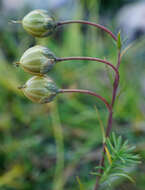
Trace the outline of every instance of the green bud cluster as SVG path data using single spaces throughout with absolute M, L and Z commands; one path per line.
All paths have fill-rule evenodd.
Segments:
M 24 71 L 33 75 L 35 75 L 31 78 L 21 87 L 20 88 L 23 92 L 26 97 L 32 101 L 38 103 L 42 103 L 40 104 L 51 102 L 59 92 L 59 90 L 53 80 L 49 78 L 49 77 L 45 75 L 47 72 L 51 70 L 56 61 L 56 58 L 54 54 L 47 48 L 43 46 L 37 45 L 25 51 L 17 65 L 19 65 L 22 67 Z M 43 37 L 47 36 L 53 32 L 55 28 L 55 22 L 53 18 L 49 16 L 47 11 L 43 10 L 35 10 L 33 11 L 32 11 L 23 18 L 22 23 L 23 26 L 26 31 L 30 34 L 36 37 Z

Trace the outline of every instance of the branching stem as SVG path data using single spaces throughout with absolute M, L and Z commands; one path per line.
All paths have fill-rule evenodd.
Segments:
M 115 72 L 115 80 L 114 80 L 112 96 L 111 104 L 110 104 L 101 96 L 93 92 L 86 90 L 82 90 L 74 89 L 70 90 L 66 89 L 62 89 L 61 88 L 60 93 L 63 93 L 68 92 L 66 93 L 77 92 L 87 94 L 95 96 L 103 101 L 107 107 L 109 112 L 108 121 L 106 131 L 106 136 L 107 138 L 110 134 L 112 127 L 113 109 L 114 104 L 116 97 L 118 87 L 119 83 L 119 68 L 121 61 L 121 54 L 119 49 L 118 56 L 118 60 L 117 65 L 116 67 L 109 62 L 108 61 L 97 58 L 91 57 L 72 57 L 60 58 L 56 58 L 56 62 L 64 61 L 75 60 L 83 60 L 94 61 L 98 62 L 103 63 L 112 68 Z M 102 168 L 104 166 L 105 154 L 105 143 L 103 143 L 103 151 L 101 160 L 99 165 L 102 166 L 99 168 Z M 95 189 L 93 190 L 98 190 L 99 186 L 99 183 L 100 177 L 97 177 L 96 182 Z M 99 170 L 100 176 L 103 172 L 103 170 L 102 169 Z
M 119 48 L 118 53 L 118 61 L 116 67 L 110 63 L 108 61 L 97 58 L 87 57 L 72 57 L 60 58 L 56 58 L 56 61 L 61 61 L 78 60 L 82 60 L 95 61 L 103 63 L 107 65 L 112 68 L 115 72 L 115 77 L 113 85 L 112 98 L 110 105 L 102 96 L 101 96 L 93 92 L 87 90 L 83 90 L 73 89 L 72 90 L 62 89 L 61 88 L 60 93 L 69 92 L 67 93 L 73 92 L 77 92 L 81 93 L 88 94 L 95 96 L 103 101 L 107 107 L 109 112 L 108 121 L 106 131 L 106 136 L 107 138 L 110 134 L 112 127 L 113 109 L 113 108 L 115 101 L 118 87 L 119 83 L 119 68 L 121 61 L 121 52 Z M 75 23 L 86 24 L 99 28 L 110 35 L 115 41 L 118 41 L 118 38 L 107 28 L 103 26 L 92 22 L 81 20 L 70 20 L 66 21 L 62 21 L 57 23 L 55 27 L 60 26 L 67 24 L 71 24 Z M 104 165 L 105 155 L 105 147 L 106 145 L 104 141 L 103 146 L 103 148 L 102 157 L 100 161 L 100 168 L 104 168 L 103 167 Z M 104 170 L 100 169 L 99 172 L 100 175 L 97 177 L 95 186 L 94 190 L 98 190 L 99 188 L 99 184 L 101 176 Z

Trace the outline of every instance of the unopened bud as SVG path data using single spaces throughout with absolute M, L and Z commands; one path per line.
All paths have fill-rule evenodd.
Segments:
M 42 104 L 51 102 L 59 92 L 59 90 L 54 82 L 48 77 L 44 76 L 40 77 L 38 76 L 34 76 L 27 81 L 25 85 L 24 85 L 20 88 L 23 92 L 26 97 L 32 101 L 37 103 L 41 103 Z
M 41 10 L 36 10 L 32 11 L 25 16 L 22 21 L 22 24 L 25 30 L 30 34 L 35 37 L 45 37 L 51 34 L 52 34 L 55 29 L 55 22 L 54 17 L 53 19 L 50 15 L 49 17 L 48 11 L 44 10 L 39 9 Z
M 48 48 L 41 46 L 38 45 L 33 47 L 25 51 L 20 60 L 20 63 L 19 63 L 21 66 L 25 71 L 34 75 L 41 75 L 45 74 L 50 70 L 51 70 L 53 66 L 55 63 L 55 56 Z

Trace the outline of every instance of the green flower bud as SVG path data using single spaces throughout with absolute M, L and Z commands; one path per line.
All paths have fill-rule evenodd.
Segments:
M 42 46 L 37 46 L 39 45 L 32 47 L 25 51 L 20 60 L 20 61 L 21 62 L 16 64 L 20 64 L 25 71 L 34 75 L 41 75 L 45 74 L 50 70 L 51 70 L 53 66 L 55 63 L 55 57 L 53 53 L 47 48 Z
M 56 85 L 49 77 L 45 76 L 39 77 L 40 76 L 35 76 L 31 78 L 26 82 L 26 84 L 21 87 L 19 87 L 23 92 L 26 97 L 32 101 L 37 103 L 41 103 L 42 104 L 47 103 L 52 101 L 59 91 L 59 90 L 56 86 Z
M 25 30 L 30 34 L 35 37 L 45 37 L 53 33 L 53 32 L 55 28 L 55 22 L 54 18 L 51 17 L 46 10 L 36 10 L 32 11 L 25 16 L 22 21 L 22 24 Z

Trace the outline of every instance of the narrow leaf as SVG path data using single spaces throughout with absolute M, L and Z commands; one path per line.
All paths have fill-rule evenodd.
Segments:
M 122 173 L 115 173 L 111 175 L 114 176 L 124 177 L 131 181 L 133 183 L 135 183 L 134 179 L 130 176 L 128 174 Z
M 98 117 L 99 124 L 102 132 L 103 142 L 104 144 L 106 140 L 105 136 L 105 133 L 103 123 L 100 116 L 99 112 L 96 106 L 95 107 Z
M 85 190 L 84 186 L 81 181 L 79 177 L 78 176 L 76 177 L 79 187 L 80 190 Z
M 90 174 L 98 176 L 101 176 L 101 174 L 96 172 L 91 172 Z
M 121 49 L 122 45 L 121 34 L 119 30 L 118 35 L 117 44 L 119 51 Z
M 107 147 L 105 145 L 105 149 L 108 161 L 110 164 L 111 166 L 112 164 L 112 162 L 111 155 Z

